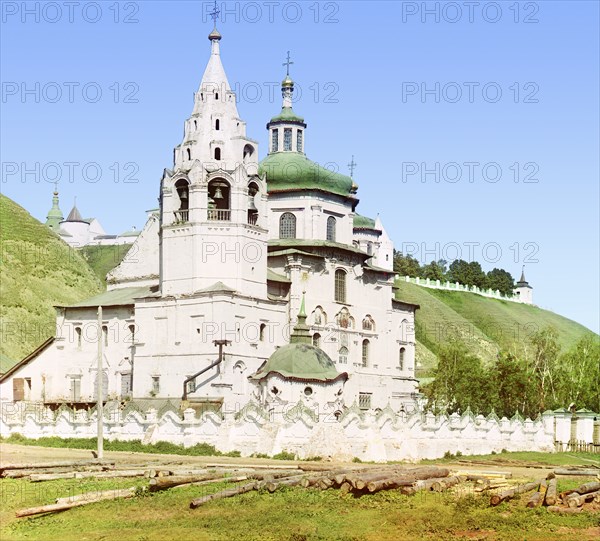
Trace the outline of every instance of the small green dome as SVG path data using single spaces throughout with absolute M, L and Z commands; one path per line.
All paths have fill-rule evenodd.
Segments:
M 261 380 L 272 374 L 277 374 L 284 378 L 298 381 L 315 382 L 331 382 L 341 379 L 348 379 L 347 373 L 339 373 L 330 357 L 321 349 L 309 344 L 299 343 L 292 343 L 277 349 L 262 368 L 250 378 L 257 380 Z
M 295 152 L 278 152 L 270 154 L 259 163 L 259 175 L 266 174 L 268 193 L 283 191 L 316 189 L 343 196 L 351 195 L 354 183 L 350 177 L 331 171 L 310 160 L 303 154 Z
M 296 114 L 291 107 L 282 107 L 281 113 L 273 117 L 272 117 L 269 123 L 280 122 L 295 122 L 304 124 L 304 118 Z

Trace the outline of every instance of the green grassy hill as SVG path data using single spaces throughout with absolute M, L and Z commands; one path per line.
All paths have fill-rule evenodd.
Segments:
M 3 369 L 7 359 L 18 361 L 55 332 L 55 311 L 52 306 L 74 303 L 99 292 L 103 285 L 80 254 L 66 244 L 54 233 L 31 216 L 27 211 L 5 196 L 0 195 L 0 238 L 1 246 L 0 269 L 0 356 L 3 360 Z
M 460 336 L 476 354 L 486 361 L 492 360 L 500 348 L 509 346 L 514 343 L 526 341 L 537 331 L 552 325 L 558 332 L 560 345 L 565 352 L 581 338 L 592 331 L 577 323 L 552 312 L 534 306 L 488 298 L 472 293 L 447 291 L 426 288 L 398 280 L 397 299 L 418 304 L 422 307 L 416 313 L 417 362 L 422 376 L 437 362 L 436 353 L 440 345 L 453 336 Z
M 94 245 L 86 246 L 80 249 L 80 252 L 98 278 L 106 285 L 106 276 L 108 272 L 120 264 L 130 248 L 133 244 L 123 244 L 125 245 L 106 246 Z

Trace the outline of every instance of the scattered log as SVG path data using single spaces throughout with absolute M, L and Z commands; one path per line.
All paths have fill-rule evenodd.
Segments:
M 568 469 L 555 469 L 554 472 L 555 475 L 570 476 L 581 476 L 596 477 L 600 471 L 596 470 L 590 470 Z
M 204 504 L 214 500 L 227 498 L 231 497 L 251 491 L 256 489 L 257 485 L 257 481 L 251 481 L 253 482 L 235 488 L 229 489 L 224 490 L 216 493 L 204 496 L 200 498 L 194 499 L 190 504 L 190 508 L 194 509 Z
M 127 498 L 135 496 L 135 489 L 123 489 L 125 490 L 110 491 L 114 493 L 110 496 L 107 495 L 99 498 L 91 499 L 83 499 L 71 502 L 72 503 L 58 503 L 29 508 L 16 511 L 15 516 L 19 518 L 40 514 L 57 512 L 106 500 L 121 498 Z
M 97 460 L 89 460 L 87 461 L 70 461 L 48 462 L 33 463 L 11 464 L 6 464 L 0 465 L 0 475 L 2 475 L 5 471 L 10 470 L 33 469 L 45 469 L 66 467 L 71 468 L 93 465 L 110 465 L 115 466 L 115 461 Z
M 149 488 L 150 492 L 155 492 L 168 489 L 177 486 L 177 485 L 188 484 L 206 481 L 225 480 L 225 479 L 222 473 L 209 473 L 202 475 L 182 475 L 174 476 L 156 477 L 149 480 Z
M 569 508 L 581 507 L 585 502 L 589 501 L 594 500 L 596 496 L 600 497 L 600 490 L 595 492 L 591 492 L 580 495 L 574 493 L 568 497 L 565 502 Z
M 54 481 L 52 480 L 67 479 L 103 478 L 138 477 L 149 476 L 149 470 L 111 470 L 113 471 L 91 472 L 81 472 L 77 471 L 71 472 L 52 474 L 34 474 L 30 475 L 30 481 L 33 482 Z
M 264 487 L 269 493 L 275 492 L 279 487 L 288 486 L 297 486 L 300 482 L 303 476 L 293 476 L 295 477 L 286 478 L 276 481 L 267 482 Z
M 125 489 L 98 491 L 84 493 L 56 499 L 54 504 L 66 504 L 83 501 L 87 502 L 107 500 L 119 498 L 126 498 L 135 495 L 136 488 L 132 486 L 131 488 Z
M 550 512 L 562 514 L 573 514 L 580 513 L 584 510 L 581 508 L 568 508 L 557 506 L 551 506 L 547 507 L 547 512 Z
M 501 502 L 506 501 L 512 498 L 516 495 L 529 492 L 538 488 L 542 481 L 543 480 L 532 482 L 521 485 L 502 491 L 497 494 L 493 494 L 490 499 L 490 506 L 498 506 Z
M 544 498 L 543 493 L 539 491 L 535 491 L 531 496 L 528 501 L 526 505 L 527 508 L 535 508 L 541 506 L 542 503 Z
M 350 492 L 352 490 L 352 486 L 349 482 L 345 481 L 340 485 L 340 487 L 339 489 L 342 494 L 346 494 Z
M 240 464 L 214 463 L 210 463 L 205 465 L 206 468 L 223 468 L 235 470 L 244 469 L 253 469 L 286 470 L 297 470 L 301 468 L 297 465 L 293 464 L 283 465 L 276 465 L 254 464 Z
M 218 482 L 239 482 L 244 481 L 249 479 L 249 477 L 245 475 L 241 476 L 233 477 L 225 477 L 217 479 L 214 479 L 196 482 L 185 483 L 181 484 L 171 487 L 172 489 L 176 489 L 188 487 L 193 486 L 200 486 L 217 483 Z
M 557 479 L 554 477 L 549 480 L 545 498 L 545 504 L 548 506 L 554 506 L 557 502 Z
M 475 480 L 478 478 L 504 478 L 508 479 L 512 478 L 512 472 L 504 471 L 490 471 L 468 470 L 457 470 L 457 473 L 461 475 L 466 475 L 468 480 Z
M 574 491 L 582 495 L 585 494 L 592 492 L 596 492 L 600 490 L 600 482 L 588 482 L 590 483 L 585 483 L 579 486 L 579 487 Z
M 435 492 L 441 492 L 464 481 L 466 477 L 462 476 L 452 476 L 440 479 L 433 482 L 431 486 L 431 490 Z

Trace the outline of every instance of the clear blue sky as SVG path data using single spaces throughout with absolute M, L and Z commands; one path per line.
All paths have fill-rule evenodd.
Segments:
M 294 109 L 307 120 L 306 151 L 310 158 L 348 173 L 347 165 L 354 154 L 362 215 L 380 214 L 398 249 L 410 250 L 422 261 L 457 255 L 482 262 L 484 270 L 502 266 L 518 278 L 523 263 L 537 303 L 599 331 L 599 17 L 598 2 L 553 1 L 510 3 L 482 2 L 471 11 L 465 2 L 278 2 L 218 2 L 225 19 L 219 23 L 223 61 L 231 83 L 238 86 L 239 112 L 248 125 L 248 135 L 260 141 L 260 156 L 266 155 L 266 121 L 281 108 L 278 84 L 285 74 L 282 64 L 289 49 L 292 56 L 291 74 L 303 92 Z M 118 11 L 113 2 L 82 3 L 72 8 L 62 2 L 24 2 L 30 13 L 22 13 L 22 2 L 2 2 L 2 191 L 43 221 L 50 206 L 53 179 L 60 163 L 61 208 L 67 214 L 76 195 L 81 214 L 98 217 L 109 234 L 144 225 L 145 210 L 157 206 L 158 184 L 163 168 L 172 166 L 172 148 L 181 142 L 182 129 L 209 55 L 210 2 L 121 2 Z M 434 172 L 421 176 L 423 165 Z M 33 172 L 22 177 L 23 165 Z

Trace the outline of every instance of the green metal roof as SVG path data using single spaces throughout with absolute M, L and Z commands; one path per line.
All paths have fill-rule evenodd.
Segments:
M 9 370 L 15 365 L 19 362 L 12 359 L 11 359 L 5 355 L 0 353 L 0 375 L 5 373 Z
M 267 188 L 269 193 L 294 190 L 319 190 L 347 197 L 353 192 L 353 180 L 349 177 L 329 170 L 310 160 L 303 154 L 289 151 L 271 153 L 259 163 L 259 175 L 267 174 Z
M 296 115 L 291 107 L 282 107 L 280 114 L 275 116 L 271 118 L 270 123 L 275 122 L 283 122 L 287 121 L 304 123 L 304 118 Z
M 329 382 L 348 378 L 347 373 L 339 373 L 330 357 L 322 350 L 309 344 L 301 343 L 294 343 L 281 347 L 274 352 L 264 366 L 250 378 L 256 380 L 261 380 L 272 374 L 277 374 L 284 378 L 298 381 L 315 382 Z
M 219 281 L 214 284 L 205 288 L 198 290 L 198 293 L 225 292 L 235 292 L 236 290 L 226 285 L 223 282 Z
M 67 306 L 67 308 L 78 308 L 104 306 L 119 306 L 134 305 L 134 299 L 145 297 L 151 294 L 151 290 L 150 287 L 129 287 L 127 288 L 121 288 L 108 291 L 102 293 L 73 305 Z
M 372 257 L 367 254 L 363 251 L 351 245 L 344 244 L 321 239 L 287 239 L 270 239 L 268 242 L 269 255 L 271 255 L 276 248 L 293 248 L 297 247 L 312 248 L 331 248 L 362 255 L 366 258 Z
M 139 230 L 135 230 L 133 229 L 125 232 L 118 236 L 123 237 L 135 237 L 139 236 L 141 232 Z
M 270 281 L 282 283 L 291 283 L 291 281 L 285 276 L 279 274 L 268 268 L 267 271 L 267 280 Z
M 375 220 L 355 213 L 353 220 L 353 227 L 357 229 L 375 229 Z

